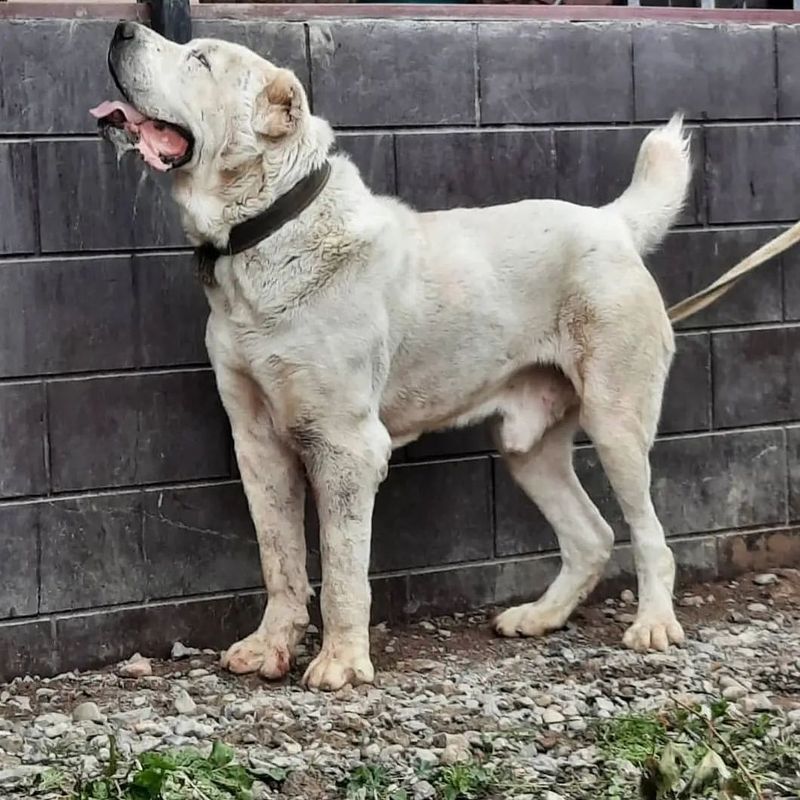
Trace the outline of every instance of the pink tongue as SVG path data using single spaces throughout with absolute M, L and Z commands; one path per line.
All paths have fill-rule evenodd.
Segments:
M 162 161 L 162 157 L 177 158 L 184 154 L 188 146 L 186 139 L 173 128 L 147 118 L 130 105 L 119 101 L 105 101 L 89 111 L 96 118 L 101 119 L 117 111 L 121 112 L 125 119 L 124 127 L 130 133 L 138 137 L 136 147 L 142 155 L 146 163 L 160 172 L 168 170 L 170 165 Z
M 118 101 L 105 101 L 94 108 L 90 109 L 90 114 L 96 118 L 100 119 L 109 115 L 116 111 L 120 111 L 128 122 L 137 124 L 142 122 L 147 118 L 137 110 L 128 104 Z
M 186 151 L 188 144 L 184 138 L 177 131 L 170 127 L 162 126 L 158 123 L 148 120 L 139 125 L 140 138 L 137 146 L 147 163 L 156 169 L 165 171 L 170 167 L 160 159 L 164 156 L 175 158 L 182 156 Z

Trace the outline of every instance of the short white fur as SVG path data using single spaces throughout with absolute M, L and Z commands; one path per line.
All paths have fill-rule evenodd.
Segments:
M 540 508 L 559 537 L 562 570 L 540 599 L 502 612 L 494 624 L 503 636 L 538 636 L 560 627 L 599 581 L 612 550 L 614 534 L 578 481 L 572 463 L 573 436 L 580 425 L 591 438 L 632 533 L 640 606 L 623 642 L 636 650 L 663 649 L 684 639 L 671 602 L 675 565 L 651 501 L 649 457 L 675 343 L 662 298 L 641 257 L 660 243 L 682 207 L 690 178 L 688 143 L 679 117 L 645 137 L 630 186 L 618 200 L 599 209 L 550 200 L 532 200 L 494 207 L 418 213 L 393 199 L 373 195 L 347 156 L 332 156 L 332 175 L 324 191 L 300 216 L 250 251 L 216 262 L 216 287 L 209 289 L 208 350 L 233 433 L 239 467 L 255 525 L 269 600 L 259 630 L 229 649 L 223 662 L 234 672 L 260 671 L 268 679 L 285 675 L 308 622 L 303 509 L 306 480 L 314 496 L 321 522 L 323 646 L 304 677 L 309 686 L 330 689 L 374 679 L 369 650 L 370 592 L 368 578 L 373 501 L 393 448 L 430 431 L 493 418 L 499 447 L 515 479 Z M 296 77 L 237 45 L 208 39 L 178 46 L 139 26 L 118 60 L 117 74 L 132 102 L 145 113 L 184 125 L 197 137 L 193 161 L 174 173 L 174 194 L 191 240 L 224 246 L 232 226 L 264 208 L 324 160 L 334 138 L 328 123 L 310 114 L 305 93 Z M 200 49 L 211 67 L 202 70 L 188 54 Z

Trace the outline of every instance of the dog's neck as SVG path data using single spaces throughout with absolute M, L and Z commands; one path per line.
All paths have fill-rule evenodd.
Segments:
M 208 243 L 219 249 L 225 249 L 232 228 L 262 212 L 304 178 L 324 163 L 332 146 L 334 137 L 332 130 L 323 120 L 311 117 L 308 124 L 292 142 L 265 145 L 263 149 L 230 169 L 215 170 L 205 175 L 192 172 L 176 175 L 173 194 L 181 209 L 184 227 L 190 241 L 196 245 Z

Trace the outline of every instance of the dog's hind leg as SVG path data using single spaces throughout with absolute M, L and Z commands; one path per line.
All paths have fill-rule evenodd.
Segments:
M 675 571 L 674 558 L 666 542 L 665 535 L 651 500 L 649 452 L 655 437 L 663 390 L 672 353 L 671 337 L 666 324 L 662 334 L 646 329 L 637 339 L 638 347 L 611 346 L 588 362 L 585 374 L 585 395 L 581 410 L 581 425 L 594 442 L 601 461 L 630 529 L 638 582 L 639 602 L 637 617 L 624 636 L 624 645 L 639 651 L 651 649 L 666 650 L 670 643 L 681 644 L 685 635 L 675 616 L 672 600 Z
M 541 440 L 525 453 L 506 453 L 506 459 L 512 475 L 527 494 L 538 506 L 556 532 L 561 552 L 562 565 L 558 576 L 538 601 L 511 608 L 499 615 L 494 622 L 496 632 L 504 636 L 538 636 L 563 627 L 573 610 L 592 590 L 601 576 L 613 546 L 613 532 L 582 487 L 573 468 L 572 457 L 573 438 L 577 427 L 577 410 L 572 410 L 554 426 L 545 432 Z

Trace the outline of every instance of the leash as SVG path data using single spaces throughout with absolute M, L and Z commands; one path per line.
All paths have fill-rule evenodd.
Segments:
M 712 283 L 700 291 L 672 306 L 667 311 L 669 319 L 673 324 L 683 320 L 697 313 L 713 303 L 729 291 L 744 276 L 767 261 L 783 253 L 800 241 L 800 221 L 790 228 L 769 241 L 738 263 Z

